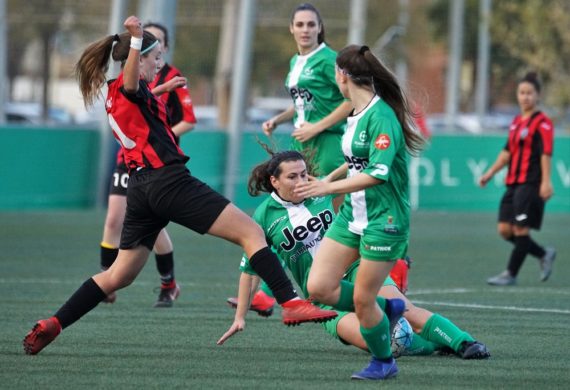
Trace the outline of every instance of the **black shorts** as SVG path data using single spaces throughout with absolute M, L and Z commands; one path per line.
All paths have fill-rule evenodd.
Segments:
M 131 171 L 127 193 L 127 209 L 121 237 L 120 249 L 132 249 L 142 244 L 151 250 L 161 229 L 165 227 L 169 221 L 175 222 L 201 234 L 206 233 L 230 201 L 199 180 L 192 176 L 184 164 L 168 165 L 158 169 Z
M 116 166 L 111 179 L 109 191 L 109 195 L 114 195 L 127 196 L 127 191 L 129 176 L 128 170 L 125 163 L 123 163 Z
M 499 212 L 499 222 L 504 222 L 523 227 L 539 230 L 541 226 L 544 212 L 544 207 L 545 203 L 539 195 L 539 187 L 534 185 L 522 184 L 508 186 L 506 192 L 501 200 Z

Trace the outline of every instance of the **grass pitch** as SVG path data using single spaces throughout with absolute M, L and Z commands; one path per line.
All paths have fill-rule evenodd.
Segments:
M 368 363 L 368 354 L 331 339 L 317 323 L 288 328 L 281 324 L 279 309 L 267 320 L 250 313 L 245 331 L 235 336 L 221 347 L 214 343 L 232 323 L 233 312 L 225 303 L 226 298 L 236 294 L 240 248 L 211 237 L 203 237 L 174 225 L 169 226 L 175 249 L 176 275 L 183 292 L 172 309 L 151 308 L 157 296 L 152 289 L 160 284 L 152 257 L 134 285 L 118 293 L 118 301 L 112 305 L 101 304 L 81 320 L 64 331 L 53 344 L 36 356 L 25 356 L 20 341 L 37 319 L 48 317 L 55 312 L 83 281 L 98 271 L 98 253 L 104 214 L 96 212 L 51 212 L 46 213 L 0 213 L 0 302 L 2 330 L 0 334 L 0 387 L 6 389 L 35 388 L 73 389 L 82 388 L 215 388 L 338 389 L 389 386 L 395 388 L 567 388 L 570 377 L 568 368 L 570 317 L 570 248 L 568 215 L 547 213 L 542 231 L 534 235 L 537 242 L 557 246 L 558 254 L 552 278 L 545 283 L 539 282 L 537 261 L 529 256 L 522 270 L 517 286 L 500 288 L 487 286 L 484 279 L 503 270 L 511 247 L 495 234 L 495 214 L 418 212 L 413 215 L 410 254 L 415 259 L 410 274 L 409 298 L 417 304 L 448 317 L 490 348 L 493 357 L 485 361 L 465 361 L 449 356 L 403 357 L 398 360 L 400 375 L 387 383 L 350 382 L 350 375 Z

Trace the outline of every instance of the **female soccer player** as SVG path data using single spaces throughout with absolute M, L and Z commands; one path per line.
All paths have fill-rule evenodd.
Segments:
M 335 214 L 332 203 L 332 196 L 305 199 L 295 194 L 294 190 L 297 183 L 308 181 L 308 168 L 302 155 L 296 151 L 289 151 L 274 153 L 265 147 L 268 152 L 272 155 L 271 159 L 254 168 L 249 178 L 249 191 L 251 196 L 257 196 L 261 191 L 271 194 L 256 210 L 254 218 L 264 231 L 271 247 L 280 256 L 305 295 L 307 294 L 307 280 L 314 256 L 325 233 L 331 225 Z M 412 339 L 412 346 L 404 353 L 409 355 L 414 354 L 429 355 L 437 349 L 448 349 L 465 359 L 479 359 L 488 357 L 489 353 L 484 345 L 474 340 L 468 333 L 463 331 L 446 318 L 413 305 L 399 290 L 389 276 L 380 290 L 382 297 L 401 299 L 405 301 L 406 309 L 404 316 L 411 324 L 416 333 Z M 227 332 L 219 339 L 218 344 L 223 344 L 227 339 L 245 328 L 245 317 L 249 304 L 251 293 L 255 289 L 258 279 L 245 256 L 240 266 L 242 272 L 239 285 L 238 300 L 234 322 Z M 367 346 L 360 332 L 358 319 L 354 313 L 340 311 L 335 319 L 323 324 L 326 331 L 342 342 L 367 350 Z M 351 265 L 343 280 L 354 283 L 358 268 L 358 260 Z M 321 306 L 329 310 L 331 306 Z
M 128 32 L 118 35 L 106 37 L 90 45 L 83 53 L 76 67 L 76 73 L 86 105 L 91 105 L 105 83 L 105 72 L 111 52 L 114 60 L 124 62 L 123 71 L 116 80 L 109 81 L 105 106 L 112 129 L 125 151 L 125 159 L 130 171 L 126 213 L 118 256 L 111 267 L 87 280 L 52 317 L 38 321 L 22 342 L 26 354 L 36 354 L 55 339 L 60 332 L 97 306 L 107 295 L 132 283 L 143 267 L 160 231 L 170 220 L 202 234 L 207 233 L 241 245 L 254 269 L 269 285 L 278 301 L 283 307 L 283 320 L 285 324 L 327 321 L 337 316 L 335 312 L 321 309 L 304 300 L 299 299 L 276 256 L 268 247 L 262 230 L 253 220 L 222 196 L 191 175 L 184 164 L 189 160 L 176 145 L 163 102 L 150 92 L 148 85 L 154 78 L 161 60 L 158 40 L 149 32 L 144 32 L 137 16 L 129 16 L 124 24 Z
M 348 168 L 348 177 L 337 181 L 320 181 L 313 178 L 297 185 L 296 194 L 305 198 L 333 194 L 347 194 L 337 217 L 327 232 L 315 257 L 307 283 L 308 293 L 318 301 L 344 311 L 355 311 L 360 324 L 360 332 L 373 356 L 369 365 L 360 372 L 353 374 L 353 379 L 386 379 L 397 375 L 398 369 L 390 351 L 389 316 L 377 303 L 376 297 L 396 259 L 405 257 L 409 236 L 409 215 L 407 158 L 409 153 L 417 153 L 421 148 L 423 140 L 411 127 L 413 120 L 406 98 L 395 77 L 370 51 L 367 46 L 351 45 L 340 51 L 337 57 L 336 80 L 343 95 L 352 101 L 353 112 L 348 118 L 347 128 L 342 140 L 342 148 L 347 164 L 330 174 L 331 178 L 338 178 L 338 173 Z M 359 257 L 360 263 L 354 286 L 342 280 L 344 274 Z
M 162 100 L 166 106 L 173 132 L 178 143 L 179 137 L 193 129 L 196 122 L 191 99 L 187 86 L 186 80 L 177 69 L 166 63 L 162 63 L 159 71 L 149 86 L 152 92 Z M 120 242 L 120 237 L 126 210 L 126 203 L 128 176 L 128 170 L 124 160 L 122 148 L 117 153 L 117 163 L 110 187 L 107 212 L 101 245 L 100 260 L 102 270 L 106 270 L 112 265 L 117 255 Z M 173 245 L 167 232 L 164 228 L 158 236 L 154 248 L 157 269 L 161 280 L 161 287 L 155 307 L 171 307 L 174 300 L 180 295 L 180 288 L 175 279 L 174 266 Z M 159 23 L 148 23 L 143 26 L 145 31 L 149 31 L 158 39 L 163 54 L 168 52 L 168 30 Z M 112 304 L 116 299 L 116 294 L 111 294 L 104 301 Z
M 551 160 L 553 149 L 553 139 L 554 127 L 551 120 L 538 109 L 538 105 L 541 86 L 535 73 L 528 73 L 517 85 L 517 98 L 521 113 L 515 117 L 511 125 L 507 143 L 492 166 L 484 173 L 479 182 L 482 187 L 486 185 L 492 177 L 504 167 L 508 165 L 506 180 L 507 189 L 500 203 L 498 228 L 499 236 L 515 244 L 505 271 L 487 280 L 489 285 L 504 286 L 516 284 L 516 278 L 528 253 L 538 258 L 541 266 L 541 280 L 545 281 L 549 278 L 556 255 L 555 248 L 545 248 L 537 244 L 530 236 L 530 229 L 539 230 L 542 223 L 545 202 L 554 194 L 551 178 Z
M 294 119 L 295 129 L 292 134 L 293 139 L 292 148 L 299 151 L 308 150 L 314 154 L 313 161 L 317 175 L 326 175 L 343 163 L 343 158 L 340 148 L 340 140 L 346 124 L 346 119 L 351 109 L 350 103 L 345 101 L 336 84 L 334 67 L 336 54 L 325 42 L 325 30 L 319 11 L 310 3 L 303 3 L 296 7 L 291 16 L 290 31 L 297 45 L 298 53 L 293 56 L 290 62 L 290 70 L 285 83 L 293 101 L 293 106 L 262 124 L 264 134 L 270 136 L 279 124 Z

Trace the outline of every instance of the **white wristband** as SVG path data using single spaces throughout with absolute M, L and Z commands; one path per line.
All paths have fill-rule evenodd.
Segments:
M 140 38 L 132 36 L 131 37 L 130 44 L 130 48 L 141 51 L 143 40 L 142 36 L 141 38 Z

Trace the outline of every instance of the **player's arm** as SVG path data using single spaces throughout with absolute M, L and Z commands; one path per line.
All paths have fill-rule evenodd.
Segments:
M 179 137 L 186 133 L 191 131 L 195 126 L 195 124 L 182 120 L 172 127 L 172 130 L 177 137 Z
M 238 303 L 233 323 L 217 342 L 217 345 L 222 345 L 228 338 L 245 329 L 245 318 L 250 305 L 253 294 L 255 290 L 253 290 L 254 276 L 242 271 L 240 277 L 238 295 Z
M 140 58 L 140 49 L 133 48 L 133 38 L 142 40 L 143 36 L 143 29 L 140 20 L 135 16 L 130 16 L 124 21 L 124 26 L 131 35 L 132 36 L 131 45 L 125 65 L 123 69 L 123 76 L 124 82 L 123 87 L 127 93 L 135 93 L 139 90 L 140 68 L 139 62 Z
M 178 138 L 194 129 L 196 122 L 197 122 L 193 108 L 192 101 L 187 84 L 186 82 L 181 88 L 177 88 L 173 91 L 181 107 L 182 113 L 182 117 L 180 121 L 172 126 L 172 130 Z M 188 80 L 185 77 L 184 80 Z
M 348 165 L 349 164 L 345 163 L 339 167 L 323 178 L 322 180 L 328 182 L 332 182 L 342 178 L 346 178 L 347 173 L 348 169 Z
M 271 136 L 271 135 L 278 125 L 287 121 L 291 121 L 294 116 L 295 110 L 294 105 L 292 105 L 284 111 L 278 114 L 266 121 L 262 125 L 262 130 L 266 136 Z
M 351 177 L 331 182 L 319 180 L 311 176 L 309 177 L 309 181 L 297 184 L 294 191 L 298 195 L 305 197 L 317 197 L 332 194 L 345 194 L 359 191 L 384 182 L 384 181 L 365 173 L 359 173 Z
M 151 91 L 154 95 L 159 96 L 165 93 L 171 92 L 177 88 L 184 87 L 187 83 L 187 78 L 180 76 L 176 76 L 171 79 L 153 88 Z
M 541 165 L 541 182 L 539 192 L 540 197 L 545 201 L 551 198 L 553 194 L 553 187 L 551 177 L 551 156 L 546 154 L 542 154 L 540 163 Z
M 479 186 L 484 187 L 493 176 L 509 163 L 511 157 L 511 153 L 507 150 L 503 149 L 499 154 L 495 162 L 491 166 L 479 179 Z
M 317 122 L 313 123 L 306 122 L 301 125 L 301 127 L 295 129 L 291 135 L 300 142 L 305 142 L 313 138 L 322 132 L 330 128 L 339 122 L 347 118 L 353 108 L 351 103 L 348 101 L 343 101 L 339 106 L 328 115 Z

